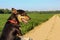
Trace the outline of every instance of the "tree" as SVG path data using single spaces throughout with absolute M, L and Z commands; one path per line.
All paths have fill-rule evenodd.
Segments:
M 0 9 L 0 14 L 3 14 L 4 13 L 4 9 Z

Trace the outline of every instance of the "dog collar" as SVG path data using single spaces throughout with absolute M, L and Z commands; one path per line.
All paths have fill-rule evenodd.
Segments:
M 17 24 L 17 21 L 15 20 L 7 20 L 12 23 Z

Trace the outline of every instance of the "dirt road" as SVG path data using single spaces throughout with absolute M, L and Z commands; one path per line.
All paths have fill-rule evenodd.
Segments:
M 29 37 L 33 39 L 34 40 L 60 40 L 60 17 L 58 15 L 54 15 L 54 16 L 44 23 L 43 23 L 37 27 L 36 27 L 32 30 L 23 36 L 25 37 Z

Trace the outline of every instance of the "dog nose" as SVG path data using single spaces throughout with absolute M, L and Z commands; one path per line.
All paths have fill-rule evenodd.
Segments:
M 31 18 L 28 19 L 31 20 Z
M 32 19 L 28 16 L 27 15 L 29 21 L 30 20 Z

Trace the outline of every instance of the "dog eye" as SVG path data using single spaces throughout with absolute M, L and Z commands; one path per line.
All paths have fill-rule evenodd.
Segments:
M 21 16 L 26 16 L 26 14 L 21 14 Z

